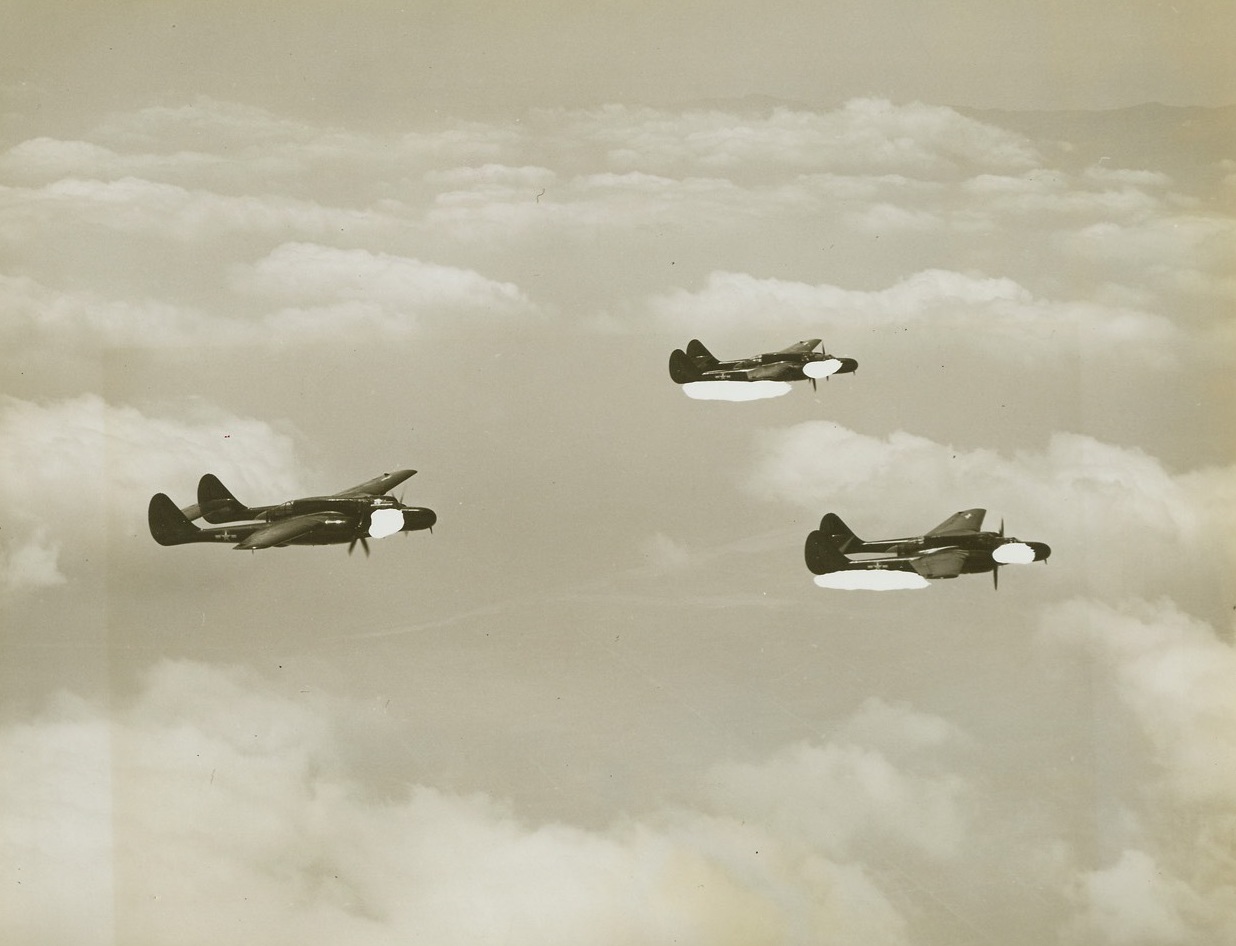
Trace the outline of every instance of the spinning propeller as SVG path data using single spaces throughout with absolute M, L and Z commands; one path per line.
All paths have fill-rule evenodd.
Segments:
M 367 558 L 370 554 L 370 549 L 366 537 L 358 537 L 360 538 L 355 538 L 349 543 L 348 550 L 348 555 L 352 554 L 357 543 L 359 541 Z
M 998 591 L 998 574 L 1001 566 L 998 562 L 996 562 L 993 571 L 993 588 Z M 1005 524 L 1002 516 L 999 529 L 998 534 L 1003 539 L 1005 532 Z

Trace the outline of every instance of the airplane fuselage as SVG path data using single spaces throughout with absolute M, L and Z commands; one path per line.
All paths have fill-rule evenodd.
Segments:
M 852 545 L 847 551 L 854 553 L 866 552 L 891 554 L 899 556 L 913 555 L 934 549 L 956 548 L 971 552 L 995 553 L 998 549 L 1007 548 L 1007 554 L 1012 560 L 1025 559 L 1031 561 L 1043 561 L 1050 555 L 1050 548 L 1044 543 L 1023 541 L 1015 537 L 1003 536 L 993 532 L 980 532 L 952 535 L 933 535 L 881 540 L 867 540 L 858 545 Z
M 310 533 L 289 539 L 279 545 L 325 545 L 349 543 L 364 538 L 429 529 L 437 522 L 436 514 L 428 508 L 401 506 L 394 510 L 403 517 L 398 529 L 388 526 L 380 530 L 375 527 L 374 517 L 368 512 L 352 515 L 327 509 L 303 510 L 297 514 L 323 513 L 316 528 Z M 199 542 L 224 543 L 232 545 L 243 544 L 248 537 L 259 530 L 267 528 L 267 523 L 260 522 L 201 528 L 179 541 L 185 543 Z
M 790 382 L 810 379 L 813 384 L 834 374 L 855 372 L 858 362 L 854 359 L 837 357 L 814 349 L 822 343 L 819 339 L 804 340 L 786 350 L 759 354 L 746 358 L 727 360 L 716 359 L 697 339 L 691 339 L 685 351 L 678 349 L 671 353 L 669 364 L 670 377 L 679 385 L 699 381 L 721 381 L 730 382 L 779 381 Z
M 843 373 L 852 372 L 857 366 L 856 359 L 840 358 L 824 353 L 809 352 L 805 353 L 768 353 L 744 359 L 708 363 L 706 359 L 696 359 L 697 366 L 706 373 L 736 371 L 744 371 L 767 366 L 784 366 L 801 370 L 804 365 L 835 360 L 841 363 L 834 373 Z
M 355 516 L 363 515 L 377 509 L 399 509 L 406 508 L 393 497 L 383 495 L 375 497 L 352 497 L 324 496 L 299 498 L 276 505 L 254 509 L 255 517 L 269 522 L 289 517 L 316 513 L 333 512 L 346 513 Z
M 719 362 L 711 366 L 711 370 L 745 370 L 755 367 L 773 364 L 802 365 L 811 361 L 824 360 L 827 356 L 812 352 L 810 353 L 766 353 L 748 358 Z
M 288 540 L 284 545 L 316 545 L 339 544 L 358 539 L 363 533 L 357 520 L 350 517 L 336 516 L 325 519 L 313 533 Z M 264 523 L 246 523 L 237 525 L 201 528 L 194 537 L 185 539 L 186 542 L 208 542 L 235 545 L 245 540 L 256 531 L 266 527 Z

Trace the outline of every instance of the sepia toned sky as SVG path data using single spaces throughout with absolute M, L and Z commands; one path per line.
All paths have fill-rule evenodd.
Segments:
M 0 939 L 11 944 L 383 943 L 1088 944 L 1219 943 L 1236 937 L 1236 651 L 1233 277 L 1236 114 L 1225 3 L 835 3 L 402 4 L 15 3 L 0 24 Z M 208 471 L 252 505 L 335 491 L 404 466 L 419 472 L 395 493 L 438 512 L 436 531 L 371 541 L 371 558 L 335 546 L 240 553 L 219 546 L 158 547 L 148 535 L 145 504 L 159 490 L 185 506 Z M 826 511 L 870 538 L 917 534 L 976 505 L 1013 536 L 1051 543 L 1050 561 L 900 593 L 829 592 L 813 586 L 801 545 Z M 817 337 L 859 371 L 751 404 L 692 401 L 668 379 L 667 355 L 693 337 L 734 358 Z

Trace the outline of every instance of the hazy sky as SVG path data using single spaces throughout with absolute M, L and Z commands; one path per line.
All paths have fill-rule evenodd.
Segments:
M 667 943 L 1084 946 L 1229 942 L 1236 938 L 1236 754 L 1234 349 L 1236 145 L 1229 45 L 1236 17 L 1227 3 L 899 3 L 509 5 L 149 3 L 8 4 L 0 22 L 0 843 L 0 940 L 7 944 Z M 253 504 L 340 489 L 403 466 L 420 471 L 396 493 L 439 512 L 436 531 L 373 541 L 371 559 L 331 546 L 240 554 L 219 546 L 158 547 L 147 533 L 146 502 L 158 490 L 187 505 L 208 470 Z M 1015 535 L 1052 544 L 1049 563 L 941 582 L 919 592 L 843 593 L 815 588 L 801 558 L 804 537 L 829 510 L 872 538 L 919 533 L 974 505 Z M 689 400 L 668 378 L 667 355 L 695 336 L 730 357 L 817 337 L 860 370 L 773 400 L 736 404 Z
M 200 94 L 320 119 L 398 130 L 438 110 L 508 116 L 511 108 L 622 102 L 661 105 L 764 94 L 820 107 L 867 95 L 963 106 L 1027 109 L 1112 108 L 1154 101 L 1178 105 L 1227 105 L 1236 97 L 1236 70 L 1231 63 L 1229 38 L 1236 30 L 1236 10 L 1225 0 L 1088 0 L 1079 3 L 1030 0 L 835 0 L 719 0 L 493 3 L 362 0 L 344 5 L 320 0 L 289 2 L 110 0 L 11 0 L 0 15 L 0 78 L 19 89 L 18 110 L 37 110 L 40 123 L 87 118 L 99 109 L 184 101 Z

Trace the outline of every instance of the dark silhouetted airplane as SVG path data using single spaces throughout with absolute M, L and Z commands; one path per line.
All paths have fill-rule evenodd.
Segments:
M 807 536 L 804 552 L 807 566 L 821 586 L 836 588 L 897 588 L 925 587 L 928 579 L 954 578 L 961 574 L 991 572 L 996 588 L 1000 566 L 1045 561 L 1052 552 L 1046 543 L 1025 541 L 1005 535 L 1003 521 L 998 532 L 980 531 L 986 510 L 972 509 L 957 513 L 922 536 L 880 540 L 862 540 L 833 512 L 822 517 L 819 528 Z M 849 556 L 858 553 L 883 553 L 884 557 L 855 559 Z
M 335 494 L 294 499 L 275 505 L 251 507 L 240 503 L 214 474 L 205 474 L 198 483 L 198 504 L 180 509 L 164 492 L 151 498 L 148 511 L 149 528 L 155 541 L 164 546 L 203 542 L 235 543 L 234 548 L 250 550 L 291 545 L 347 544 L 350 555 L 358 541 L 368 556 L 368 539 L 432 528 L 438 518 L 431 509 L 407 506 L 385 493 L 415 474 L 416 470 L 400 470 L 380 476 Z M 199 517 L 216 527 L 198 528 L 192 522 Z
M 707 381 L 734 381 L 738 382 L 811 380 L 814 389 L 817 380 L 837 374 L 854 372 L 859 364 L 855 359 L 837 357 L 814 349 L 822 344 L 820 339 L 810 339 L 798 342 L 781 351 L 761 354 L 749 358 L 727 361 L 718 360 L 698 339 L 691 339 L 685 351 L 676 348 L 670 355 L 669 368 L 671 379 L 679 384 Z

